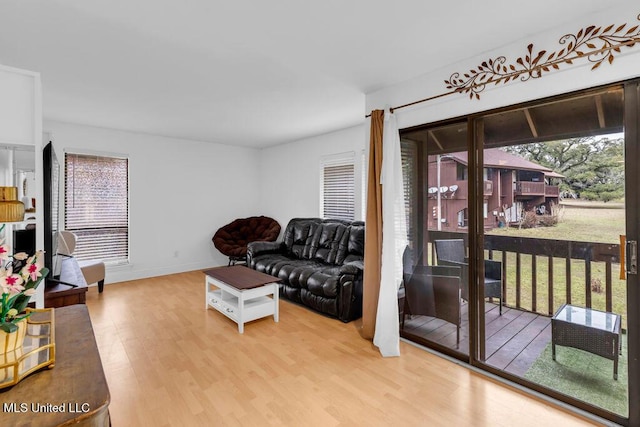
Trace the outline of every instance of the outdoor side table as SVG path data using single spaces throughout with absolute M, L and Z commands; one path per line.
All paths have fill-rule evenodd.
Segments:
M 551 320 L 552 332 L 552 358 L 556 361 L 556 345 L 567 346 L 586 351 L 595 354 L 613 361 L 613 378 L 617 381 L 618 371 L 618 361 L 621 350 L 621 315 L 566 304 L 559 308 Z

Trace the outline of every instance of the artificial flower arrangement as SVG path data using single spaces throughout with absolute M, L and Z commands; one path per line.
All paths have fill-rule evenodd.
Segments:
M 10 333 L 18 329 L 17 323 L 29 317 L 31 313 L 23 313 L 41 281 L 48 273 L 48 269 L 42 266 L 40 260 L 43 255 L 43 251 L 38 251 L 31 256 L 24 252 L 10 255 L 3 238 L 0 242 L 0 289 L 2 293 L 0 303 L 0 330 Z M 4 229 L 4 225 L 1 226 L 0 232 Z

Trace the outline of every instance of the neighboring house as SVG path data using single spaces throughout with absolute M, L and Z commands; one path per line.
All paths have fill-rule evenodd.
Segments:
M 484 155 L 484 226 L 487 230 L 519 221 L 525 211 L 534 211 L 538 214 L 550 213 L 552 205 L 559 203 L 559 188 L 557 183 L 563 176 L 549 169 L 499 149 L 486 149 Z M 467 228 L 469 216 L 468 211 L 468 160 L 466 151 L 452 154 L 429 156 L 428 189 L 428 228 L 446 231 L 453 231 Z

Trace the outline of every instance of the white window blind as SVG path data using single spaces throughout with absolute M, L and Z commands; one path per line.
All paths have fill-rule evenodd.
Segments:
M 107 262 L 128 262 L 128 159 L 93 155 L 65 153 L 65 229 L 74 232 L 78 238 L 74 256 L 79 259 L 101 259 Z
M 402 166 L 405 209 L 407 225 L 407 235 L 408 243 L 412 248 L 416 248 L 417 234 L 417 216 L 416 214 L 418 202 L 418 181 L 417 170 L 418 150 L 416 142 L 408 140 L 401 140 L 401 152 Z
M 355 217 L 355 177 L 354 156 L 352 152 L 349 154 L 327 158 L 321 160 L 321 214 L 322 218 L 339 219 L 353 221 Z

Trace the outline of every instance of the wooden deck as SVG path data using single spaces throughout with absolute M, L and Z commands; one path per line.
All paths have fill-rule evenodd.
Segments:
M 485 325 L 486 363 L 497 368 L 522 377 L 551 340 L 551 333 L 550 318 L 530 312 L 504 307 L 500 317 L 497 304 L 485 303 Z M 406 338 L 424 344 L 426 340 L 468 355 L 469 342 L 468 319 L 468 303 L 462 303 L 462 321 L 459 346 L 456 346 L 456 326 L 450 323 L 436 318 L 425 316 L 407 316 L 401 333 Z

